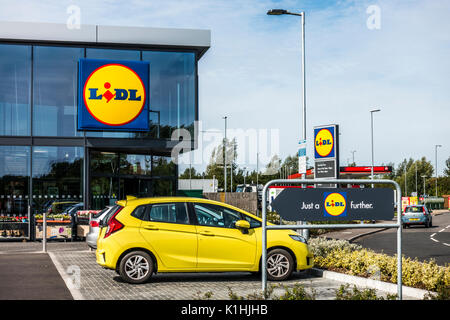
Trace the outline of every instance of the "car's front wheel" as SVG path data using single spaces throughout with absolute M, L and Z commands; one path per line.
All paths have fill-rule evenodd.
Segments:
M 269 252 L 267 258 L 267 279 L 274 281 L 282 281 L 287 279 L 292 273 L 294 269 L 294 259 L 290 253 L 283 249 L 274 249 Z
M 119 270 L 120 275 L 123 280 L 129 283 L 136 284 L 140 284 L 146 282 L 151 276 L 153 272 L 154 265 L 151 256 L 147 253 L 143 251 L 132 251 L 124 256 L 120 263 Z

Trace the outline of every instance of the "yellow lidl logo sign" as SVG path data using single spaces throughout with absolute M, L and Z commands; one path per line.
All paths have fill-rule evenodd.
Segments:
M 102 60 L 83 59 L 80 62 L 80 81 L 83 85 L 79 105 L 79 128 L 84 129 L 97 129 L 116 130 L 137 131 L 148 130 L 147 86 L 148 80 L 148 63 L 127 61 L 121 62 L 114 62 Z
M 346 216 L 347 207 L 346 198 L 346 192 L 325 192 L 324 195 L 324 215 L 326 216 L 330 216 L 334 217 L 339 216 Z
M 329 129 L 321 129 L 317 134 L 315 138 L 315 149 L 318 154 L 322 157 L 325 157 L 329 155 L 333 149 L 333 137 Z
M 314 153 L 315 159 L 332 158 L 336 157 L 336 142 L 335 144 L 336 139 L 335 134 L 336 136 L 336 125 L 330 125 L 330 126 L 314 128 Z

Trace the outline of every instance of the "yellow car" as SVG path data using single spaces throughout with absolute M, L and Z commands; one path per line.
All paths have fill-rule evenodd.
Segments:
M 262 252 L 261 238 L 262 234 L 261 219 L 240 209 L 224 203 L 198 198 L 177 197 L 145 198 L 131 198 L 119 201 L 109 215 L 102 220 L 97 244 L 96 257 L 97 263 L 103 267 L 116 270 L 123 280 L 130 283 L 142 283 L 147 281 L 154 272 L 221 272 L 238 271 L 259 272 Z M 303 270 L 313 267 L 313 256 L 304 238 L 292 230 L 267 230 L 267 275 L 269 280 L 281 281 L 287 279 L 294 270 Z

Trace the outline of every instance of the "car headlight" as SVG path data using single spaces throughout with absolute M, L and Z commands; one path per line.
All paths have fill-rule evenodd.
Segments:
M 307 240 L 301 236 L 299 235 L 289 235 L 292 239 L 303 243 L 306 244 L 307 244 Z

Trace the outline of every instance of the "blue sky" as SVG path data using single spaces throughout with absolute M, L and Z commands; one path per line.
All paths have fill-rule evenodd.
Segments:
M 356 149 L 355 160 L 358 165 L 370 165 L 370 109 L 375 106 L 383 110 L 375 115 L 375 164 L 399 162 L 405 158 L 426 156 L 434 164 L 434 144 L 444 145 L 438 151 L 438 170 L 441 175 L 445 161 L 450 155 L 450 82 L 448 78 L 450 74 L 450 2 L 446 0 L 332 1 L 207 0 L 153 1 L 136 0 L 126 1 L 9 1 L 1 0 L 0 20 L 9 21 L 67 22 L 67 6 L 74 4 L 81 8 L 81 24 L 190 28 L 211 29 L 212 47 L 199 63 L 199 88 L 200 118 L 203 122 L 203 130 L 223 130 L 223 116 L 228 115 L 228 128 L 279 129 L 279 148 L 281 157 L 296 153 L 301 130 L 301 109 L 300 18 L 293 16 L 266 16 L 267 9 L 278 8 L 306 12 L 306 65 L 307 139 L 311 138 L 314 126 L 332 123 L 340 124 L 341 134 L 341 165 L 352 159 L 351 151 Z M 369 16 L 366 11 L 371 4 L 380 7 L 380 29 L 369 30 L 366 23 Z M 309 139 L 308 154 L 312 158 L 312 143 Z M 254 162 L 246 167 L 255 167 Z

